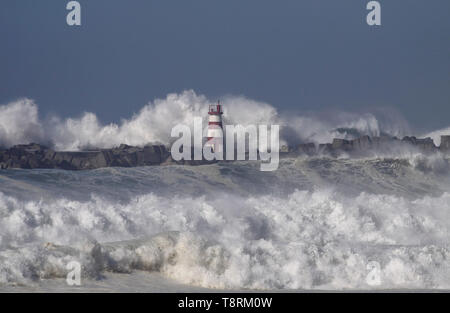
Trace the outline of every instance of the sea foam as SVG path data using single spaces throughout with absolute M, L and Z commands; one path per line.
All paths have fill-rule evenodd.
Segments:
M 66 264 L 75 259 L 83 264 L 83 276 L 96 279 L 105 271 L 126 273 L 135 270 L 157 271 L 182 283 L 211 288 L 240 289 L 319 289 L 370 288 L 450 288 L 450 275 L 448 241 L 450 202 L 450 194 L 445 193 L 438 197 L 425 197 L 410 199 L 398 196 L 362 193 L 353 198 L 331 190 L 302 191 L 298 190 L 284 197 L 269 195 L 244 197 L 231 195 L 226 198 L 211 199 L 205 196 L 177 196 L 170 198 L 149 194 L 134 197 L 126 203 L 120 203 L 96 196 L 87 201 L 61 199 L 20 200 L 4 194 L 0 194 L 0 284 L 30 284 L 44 278 L 64 277 Z M 381 286 L 367 285 L 368 262 L 379 262 L 381 270 Z
M 101 122 L 101 117 L 91 112 L 85 112 L 77 117 L 48 116 L 44 119 L 40 116 L 38 104 L 30 99 L 20 99 L 7 104 L 0 105 L 0 146 L 9 146 L 34 142 L 48 145 L 57 150 L 67 150 L 74 151 L 89 148 L 109 148 L 123 144 L 141 146 L 150 143 L 160 143 L 168 145 L 174 140 L 170 135 L 173 127 L 179 124 L 187 125 L 192 128 L 194 117 L 203 117 L 206 126 L 207 105 L 216 102 L 190 89 L 182 92 L 169 94 L 164 99 L 156 99 L 143 106 L 140 111 L 130 117 L 122 117 L 120 122 L 105 124 Z M 311 113 L 301 112 L 285 112 L 277 110 L 275 106 L 265 102 L 253 100 L 243 96 L 226 96 L 221 99 L 224 107 L 224 123 L 234 125 L 270 125 L 277 124 L 281 126 L 281 143 L 296 144 L 303 142 L 328 143 L 335 138 L 352 139 L 361 135 L 378 136 L 383 133 L 398 136 L 408 133 L 409 127 L 403 118 L 396 114 L 379 112 L 352 113 L 346 112 Z

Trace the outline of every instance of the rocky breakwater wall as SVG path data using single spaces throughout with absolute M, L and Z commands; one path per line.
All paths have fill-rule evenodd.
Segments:
M 281 149 L 282 155 L 289 157 L 299 155 L 306 155 L 310 156 L 321 155 L 326 155 L 336 157 L 345 154 L 356 157 L 361 156 L 361 157 L 374 155 L 378 153 L 394 153 L 406 150 L 411 151 L 417 151 L 426 154 L 441 152 L 446 154 L 450 154 L 450 136 L 441 136 L 441 146 L 436 146 L 431 138 L 419 138 L 406 136 L 402 139 L 387 136 L 375 137 L 363 136 L 354 140 L 334 139 L 332 143 L 315 145 L 314 143 L 301 144 L 291 147 L 284 147 Z
M 28 169 L 54 169 L 77 170 L 83 170 L 110 167 L 129 167 L 153 165 L 159 165 L 170 160 L 170 154 L 164 145 L 149 145 L 142 147 L 135 147 L 124 145 L 110 149 L 104 149 L 92 151 L 70 152 L 57 152 L 40 144 L 29 144 L 27 145 L 19 145 L 6 149 L 0 149 L 0 169 L 7 169 L 17 168 Z
M 173 161 L 170 152 L 164 145 L 149 145 L 142 147 L 136 147 L 125 145 L 110 149 L 104 149 L 74 152 L 58 152 L 39 144 L 29 144 L 27 145 L 17 145 L 7 149 L 0 149 L 0 169 L 11 169 L 15 168 L 28 169 L 53 169 L 76 170 L 85 170 L 109 167 L 133 167 L 169 164 L 192 165 L 198 165 L 215 163 L 215 161 L 197 160 L 189 160 Z M 301 144 L 294 146 L 283 146 L 280 151 L 280 157 L 315 156 L 324 155 L 334 157 L 345 155 L 356 157 L 375 156 L 381 153 L 394 153 L 401 152 L 407 149 L 427 154 L 439 152 L 450 155 L 450 136 L 441 136 L 441 143 L 438 148 L 431 138 L 420 139 L 415 137 L 405 137 L 401 139 L 386 136 L 378 137 L 365 136 L 352 140 L 334 139 L 332 143 L 317 145 L 313 143 Z

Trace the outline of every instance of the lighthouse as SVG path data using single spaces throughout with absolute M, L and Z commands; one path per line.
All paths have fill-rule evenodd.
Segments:
M 206 146 L 209 146 L 213 152 L 218 153 L 223 153 L 223 137 L 222 118 L 223 112 L 222 107 L 219 100 L 218 103 L 214 105 L 209 106 L 208 118 L 207 141 Z

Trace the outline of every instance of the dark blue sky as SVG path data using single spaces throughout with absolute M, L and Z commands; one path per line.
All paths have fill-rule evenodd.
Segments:
M 373 28 L 366 24 L 366 0 L 165 0 L 81 0 L 83 25 L 79 28 L 66 26 L 66 0 L 2 0 L 0 4 L 0 104 L 22 97 L 29 97 L 36 100 L 43 116 L 53 113 L 63 116 L 78 116 L 84 111 L 95 112 L 103 122 L 117 121 L 122 117 L 129 117 L 149 101 L 168 93 L 191 89 L 213 98 L 228 94 L 242 95 L 271 103 L 282 110 L 319 111 L 329 108 L 349 111 L 380 107 L 393 107 L 400 111 L 416 129 L 436 128 L 450 125 L 450 0 L 382 0 L 382 26 Z

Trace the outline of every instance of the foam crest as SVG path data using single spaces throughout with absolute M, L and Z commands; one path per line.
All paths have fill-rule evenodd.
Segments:
M 203 197 L 176 197 L 169 199 L 150 194 L 137 197 L 126 203 L 119 203 L 96 197 L 84 202 L 72 201 L 65 199 L 54 200 L 24 201 L 1 195 L 0 256 L 0 283 L 28 283 L 41 278 L 63 277 L 65 264 L 74 259 L 82 262 L 86 277 L 97 277 L 102 271 L 127 272 L 137 270 L 157 271 L 182 283 L 213 288 L 290 289 L 317 289 L 374 288 L 366 283 L 368 262 L 377 261 L 381 265 L 382 284 L 376 288 L 449 288 L 450 269 L 448 265 L 450 253 L 446 244 L 449 229 L 450 193 L 437 197 L 425 197 L 414 200 L 391 195 L 378 195 L 362 193 L 355 198 L 348 198 L 331 190 L 296 191 L 286 197 L 264 196 L 242 198 L 234 196 L 223 199 L 210 199 Z
M 435 144 L 435 145 L 439 146 L 441 143 L 441 136 L 444 135 L 449 135 L 450 133 L 450 127 L 448 127 L 446 128 L 437 130 L 429 133 L 423 136 L 424 137 L 428 137 L 432 138 Z
M 0 146 L 8 146 L 35 142 L 51 145 L 58 150 L 78 150 L 88 148 L 109 148 L 123 144 L 140 146 L 150 143 L 170 144 L 173 140 L 170 136 L 172 127 L 178 124 L 184 124 L 193 127 L 193 117 L 204 117 L 204 125 L 207 125 L 205 113 L 209 104 L 216 102 L 202 95 L 197 95 L 192 89 L 176 94 L 170 94 L 164 99 L 157 99 L 147 104 L 136 114 L 129 118 L 123 118 L 120 123 L 112 123 L 104 125 L 94 113 L 85 112 L 79 117 L 63 118 L 54 116 L 43 121 L 39 119 L 38 106 L 32 100 L 24 99 L 0 106 Z M 373 114 L 340 113 L 336 114 L 283 114 L 270 104 L 240 96 L 227 96 L 222 99 L 225 111 L 225 124 L 255 125 L 260 124 L 270 125 L 275 124 L 281 125 L 281 143 L 297 144 L 301 142 L 311 142 L 324 143 L 331 142 L 333 138 L 351 139 L 363 135 L 377 136 L 382 133 L 389 133 L 397 136 L 403 132 L 403 128 L 395 129 L 392 125 L 402 125 L 398 122 L 384 122 Z
M 0 106 L 0 145 L 9 146 L 20 143 L 27 143 L 31 141 L 38 142 L 46 142 L 46 139 L 44 135 L 44 131 L 38 116 L 38 107 L 32 100 L 26 99 L 19 99 L 21 100 Z

